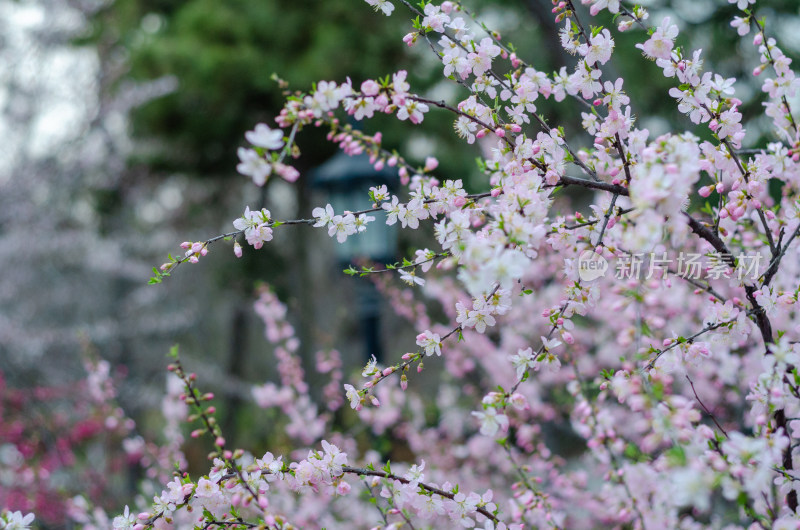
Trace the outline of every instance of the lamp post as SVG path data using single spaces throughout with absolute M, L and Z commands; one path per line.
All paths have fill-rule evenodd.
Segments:
M 395 171 L 385 168 L 379 171 L 374 168 L 366 154 L 350 156 L 341 151 L 311 173 L 312 185 L 325 191 L 335 212 L 340 215 L 346 210 L 354 212 L 371 208 L 372 204 L 369 198 L 369 187 L 386 184 L 391 192 L 397 187 L 398 179 Z M 349 236 L 344 243 L 335 245 L 335 251 L 338 263 L 345 267 L 360 260 L 366 260 L 383 263 L 393 262 L 396 254 L 397 244 L 397 227 L 384 224 L 383 219 L 376 219 L 365 231 Z M 369 280 L 357 282 L 356 288 L 359 318 L 364 338 L 365 358 L 373 355 L 380 360 L 382 352 L 379 330 L 380 297 L 373 283 Z

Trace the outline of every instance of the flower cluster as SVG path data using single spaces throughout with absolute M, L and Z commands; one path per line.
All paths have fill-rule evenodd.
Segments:
M 281 163 L 285 152 L 280 156 L 269 156 L 268 152 L 280 150 L 284 145 L 283 131 L 279 130 L 271 130 L 266 124 L 258 123 L 253 131 L 249 131 L 244 135 L 253 148 L 239 148 L 237 152 L 240 162 L 237 166 L 237 170 L 240 174 L 250 177 L 257 186 L 264 186 L 271 174 L 275 173 L 291 183 L 299 179 L 299 173 L 295 168 Z
M 321 447 L 295 463 L 268 455 L 254 462 L 216 442 L 215 470 L 196 482 L 178 475 L 139 520 L 155 525 L 189 506 L 206 511 L 194 523 L 227 525 L 234 510 L 255 524 L 280 525 L 309 513 L 300 500 L 313 497 L 326 506 L 325 526 L 362 523 L 360 508 L 341 515 L 333 501 L 359 507 L 344 476 L 357 475 L 380 508 L 383 524 L 400 525 L 418 518 L 430 524 L 555 527 L 796 527 L 799 521 L 797 464 L 800 408 L 800 332 L 796 317 L 800 277 L 800 135 L 792 109 L 799 85 L 791 65 L 747 0 L 738 0 L 733 27 L 743 36 L 753 31 L 765 114 L 774 130 L 766 147 L 746 149 L 748 94 L 736 91 L 735 80 L 714 72 L 703 53 L 679 47 L 680 27 L 667 16 L 636 38 L 637 60 L 654 62 L 672 86 L 666 93 L 691 131 L 650 132 L 633 110 L 630 81 L 611 75 L 610 62 L 624 42 L 609 28 L 587 22 L 571 0 L 552 2 L 559 41 L 569 60 L 549 74 L 530 64 L 460 3 L 445 1 L 413 6 L 414 30 L 403 39 L 409 45 L 426 42 L 444 76 L 464 89 L 459 102 L 438 101 L 413 92 L 406 69 L 360 83 L 323 81 L 288 100 L 275 121 L 288 135 L 259 126 L 245 136 L 255 148 L 241 152 L 241 170 L 262 185 L 294 148 L 294 135 L 309 126 L 330 128 L 328 138 L 349 155 L 366 154 L 376 169 L 395 168 L 404 188 L 390 192 L 385 184 L 370 189 L 371 209 L 336 212 L 331 204 L 313 209 L 311 219 L 274 221 L 267 210 L 246 213 L 233 224 L 258 249 L 283 224 L 323 227 L 342 244 L 378 217 L 407 231 L 429 228 L 436 243 L 385 269 L 348 269 L 352 275 L 394 271 L 381 286 L 396 313 L 417 330 L 416 349 L 380 365 L 373 357 L 362 370 L 363 385 L 344 379 L 337 356 L 319 356 L 331 377 L 326 391 L 340 394 L 324 412 L 311 405 L 286 310 L 274 295 L 261 293 L 257 308 L 274 348 L 280 382 L 257 386 L 252 395 L 262 407 L 279 407 L 290 418 L 289 437 L 310 445 L 327 436 Z M 453 114 L 455 135 L 482 148 L 483 192 L 469 193 L 461 179 L 438 178 L 438 159 L 431 157 L 418 167 L 383 146 L 381 133 L 368 135 L 340 122 L 344 114 L 363 121 L 385 113 L 418 125 L 434 107 Z M 348 464 L 381 460 L 360 435 L 327 437 L 330 415 L 345 399 L 369 435 L 401 440 L 414 463 L 405 474 Z M 717 275 L 700 278 L 666 266 L 655 275 L 607 275 L 608 259 L 667 252 L 714 256 Z M 618 32 L 647 27 L 648 11 L 613 0 L 585 0 L 591 17 L 613 14 Z M 413 388 L 412 368 L 422 372 L 424 362 L 443 367 L 448 374 L 421 394 Z M 550 105 L 575 106 L 573 130 L 547 122 Z M 732 274 L 744 254 L 763 256 L 766 267 L 750 278 Z M 574 448 L 548 443 L 553 431 L 568 432 Z M 190 261 L 205 253 L 210 241 L 186 244 Z M 391 15 L 395 8 L 388 0 L 367 0 L 376 10 Z M 127 512 L 119 524 L 144 524 Z M 392 282 L 416 287 L 401 292 Z
M 342 214 L 335 214 L 332 206 L 329 204 L 324 208 L 318 207 L 313 210 L 312 214 L 315 220 L 314 227 L 323 227 L 327 228 L 329 237 L 336 237 L 338 242 L 343 243 L 350 236 L 365 231 L 368 223 L 375 220 L 374 216 L 370 216 L 365 213 L 359 213 L 357 218 L 352 212 L 345 212 Z
M 273 231 L 271 227 L 272 220 L 270 212 L 265 209 L 258 211 L 251 211 L 247 206 L 242 217 L 234 221 L 233 224 L 236 229 L 243 232 L 248 244 L 252 245 L 256 249 L 260 249 L 264 243 L 273 239 Z M 235 247 L 236 256 L 241 258 L 241 251 L 240 247 Z

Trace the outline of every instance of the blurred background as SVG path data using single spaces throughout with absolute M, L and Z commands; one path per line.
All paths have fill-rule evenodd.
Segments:
M 337 152 L 322 130 L 305 129 L 300 137 L 299 181 L 292 185 L 275 178 L 261 189 L 235 171 L 237 147 L 244 145 L 244 133 L 260 121 L 272 126 L 284 100 L 273 73 L 303 92 L 320 80 L 360 82 L 408 68 L 413 91 L 455 103 L 465 94 L 441 75 L 441 66 L 425 45 L 408 50 L 401 39 L 411 29 L 410 18 L 399 4 L 392 18 L 373 13 L 366 3 L 350 1 L 200 0 L 0 0 L 0 508 L 33 509 L 41 499 L 67 499 L 78 491 L 67 475 L 43 477 L 22 488 L 16 476 L 2 473 L 14 458 L 51 458 L 51 468 L 68 469 L 64 448 L 58 448 L 59 430 L 75 423 L 76 382 L 85 378 L 84 360 L 105 361 L 120 390 L 118 401 L 144 438 L 158 436 L 168 348 L 179 343 L 186 363 L 221 398 L 230 446 L 266 445 L 263 433 L 249 428 L 259 410 L 250 403 L 249 386 L 276 380 L 274 352 L 253 309 L 258 284 L 265 281 L 284 304 L 301 344 L 298 352 L 308 370 L 317 351 L 335 349 L 341 353 L 346 381 L 373 353 L 395 358 L 414 346 L 415 329 L 390 323 L 391 307 L 364 281 L 342 275 L 345 259 L 397 260 L 434 243 L 426 234 L 402 235 L 395 248 L 363 249 L 357 255 L 339 256 L 323 231 L 291 226 L 276 230 L 274 241 L 236 260 L 228 243 L 217 243 L 199 265 L 186 265 L 157 287 L 146 284 L 152 270 L 184 240 L 203 240 L 228 230 L 246 206 L 269 208 L 276 219 L 308 218 L 313 207 L 332 201 L 330 193 L 351 190 L 367 171 L 356 162 L 324 166 Z M 431 111 L 420 128 L 382 116 L 363 125 L 367 133 L 384 132 L 383 146 L 400 151 L 417 164 L 434 153 L 441 162 L 437 175 L 464 180 L 469 191 L 484 190 L 485 183 L 474 162 L 481 148 L 459 144 L 448 113 Z M 742 43 L 728 25 L 735 8 L 713 0 L 647 1 L 653 21 L 668 13 L 681 24 L 686 46 L 702 48 L 721 74 L 741 77 L 743 64 L 755 65 L 755 49 Z M 537 0 L 471 1 L 486 23 L 516 45 L 521 57 L 547 73 L 574 62 L 559 46 L 550 2 Z M 692 124 L 680 118 L 666 94 L 669 85 L 655 66 L 643 69 L 632 44 L 640 34 L 616 36 L 618 52 L 609 72 L 626 77 L 626 88 L 637 109 L 646 109 L 651 136 Z M 790 57 L 800 52 L 797 4 L 787 0 L 770 2 L 765 12 Z M 72 460 L 108 460 L 119 443 L 98 431 L 73 439 Z M 763 145 L 758 84 L 737 83 L 737 95 L 745 101 L 749 145 Z M 95 499 L 113 512 L 135 487 L 136 471 L 118 463 L 114 494 Z M 578 106 L 540 104 L 540 113 L 571 131 L 580 130 Z M 38 519 L 53 528 L 63 523 L 64 511 L 55 510 Z M 205 463 L 203 447 L 186 450 L 191 462 Z M 336 190 L 313 181 L 339 180 Z M 576 139 L 576 145 L 590 145 L 589 137 Z M 319 400 L 320 392 L 312 385 L 311 396 Z

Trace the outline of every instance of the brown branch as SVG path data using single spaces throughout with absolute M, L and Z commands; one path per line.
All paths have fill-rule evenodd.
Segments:
M 361 476 L 373 476 L 391 480 L 396 480 L 404 484 L 408 484 L 412 482 L 408 479 L 379 470 L 374 470 L 363 468 L 359 468 L 348 466 L 343 466 L 342 470 L 346 473 L 355 474 Z M 429 492 L 451 500 L 456 496 L 452 493 L 418 481 L 417 486 Z M 496 516 L 484 508 L 477 506 L 476 511 L 496 523 L 500 522 Z
M 724 435 L 728 439 L 728 435 L 726 431 L 720 424 L 717 420 L 715 416 L 704 404 L 700 399 L 697 393 L 693 383 L 688 374 L 686 374 L 686 378 L 689 382 L 694 395 L 696 399 L 702 408 L 711 419 L 718 428 Z

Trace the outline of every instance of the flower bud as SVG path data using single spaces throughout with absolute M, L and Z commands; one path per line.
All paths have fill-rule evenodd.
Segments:
M 430 156 L 426 158 L 425 163 L 424 170 L 427 172 L 435 170 L 438 166 L 440 162 L 434 157 L 430 157 Z

